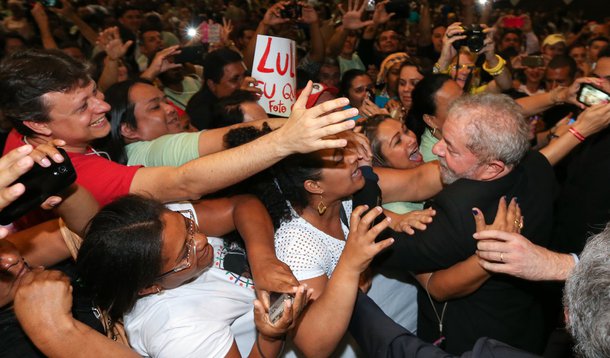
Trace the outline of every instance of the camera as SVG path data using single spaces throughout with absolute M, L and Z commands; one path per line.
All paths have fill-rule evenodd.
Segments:
M 476 53 L 483 49 L 486 36 L 483 27 L 477 24 L 470 25 L 472 26 L 463 27 L 464 31 L 461 35 L 465 35 L 466 39 L 462 39 L 453 43 L 454 48 L 459 51 L 460 48 L 464 46 L 468 47 L 471 52 Z
M 543 56 L 526 56 L 522 58 L 522 65 L 526 67 L 532 68 L 543 67 L 545 66 L 545 62 Z
M 295 2 L 290 3 L 284 6 L 284 9 L 280 10 L 280 14 L 281 18 L 285 18 L 295 20 L 301 17 L 302 15 L 302 6 Z
M 43 167 L 37 164 L 11 184 L 22 183 L 25 187 L 25 192 L 16 200 L 0 211 L 0 224 L 7 225 L 24 215 L 29 211 L 43 203 L 49 197 L 55 195 L 71 185 L 76 179 L 76 172 L 66 152 L 62 148 L 57 148 L 64 158 L 63 163 L 58 163 L 52 162 L 51 166 L 47 167 Z

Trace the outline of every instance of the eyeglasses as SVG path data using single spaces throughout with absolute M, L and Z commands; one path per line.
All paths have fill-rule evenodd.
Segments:
M 186 242 L 186 251 L 180 262 L 177 266 L 170 270 L 157 276 L 157 280 L 161 280 L 167 276 L 187 269 L 191 267 L 193 263 L 196 256 L 196 247 L 194 238 L 195 232 L 195 223 L 190 219 L 184 217 L 186 227 L 189 238 Z
M 457 71 L 465 69 L 470 71 L 474 69 L 477 66 L 473 65 L 462 64 L 458 65 L 454 65 L 453 64 L 452 69 Z

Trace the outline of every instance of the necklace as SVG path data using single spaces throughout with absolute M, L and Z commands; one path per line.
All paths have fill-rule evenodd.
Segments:
M 111 160 L 110 156 L 107 152 L 103 151 L 99 151 L 95 150 L 96 149 L 91 146 L 88 146 L 88 149 L 92 151 L 89 153 L 85 153 L 83 154 L 87 156 L 90 155 L 96 155 L 100 157 L 103 157 L 109 160 Z M 33 145 L 28 142 L 27 136 L 23 136 L 23 142 L 26 144 L 31 145 Z
M 443 308 L 439 317 L 439 315 L 428 289 L 428 286 L 433 274 L 430 274 L 426 283 L 425 289 L 433 310 L 438 322 L 439 326 L 439 338 L 433 342 L 433 345 L 441 347 L 444 342 L 446 338 L 443 334 L 443 321 L 447 306 L 447 302 L 443 303 Z

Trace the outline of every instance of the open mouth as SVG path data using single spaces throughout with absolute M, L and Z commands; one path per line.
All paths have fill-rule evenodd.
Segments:
M 421 162 L 423 161 L 423 157 L 421 153 L 419 152 L 419 148 L 416 147 L 410 154 L 409 156 L 409 160 L 415 162 Z

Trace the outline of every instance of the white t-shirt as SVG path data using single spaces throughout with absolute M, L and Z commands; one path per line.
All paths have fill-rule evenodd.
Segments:
M 222 269 L 222 261 L 226 248 L 222 239 L 209 237 L 208 240 L 214 248 L 214 262 L 212 267 L 205 271 L 195 280 L 176 288 L 140 298 L 131 312 L 124 316 L 124 324 L 131 346 L 140 355 L 154 357 L 225 357 L 235 339 L 242 354 L 247 355 L 251 349 L 255 338 L 255 331 L 253 315 L 253 301 L 255 297 L 252 281 Z M 191 204 L 184 205 L 167 205 L 170 209 L 197 220 Z

